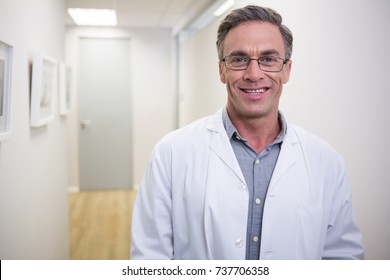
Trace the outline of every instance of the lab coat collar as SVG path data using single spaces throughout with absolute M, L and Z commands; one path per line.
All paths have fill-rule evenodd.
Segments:
M 243 183 L 245 180 L 230 143 L 229 138 L 223 124 L 222 117 L 223 108 L 222 108 L 211 118 L 210 118 L 207 124 L 207 129 L 213 133 L 210 143 L 210 149 L 216 153 L 220 157 L 222 161 L 230 167 L 241 180 Z M 278 160 L 276 164 L 270 184 L 269 191 L 272 194 L 273 187 L 283 175 L 296 161 L 299 147 L 299 140 L 295 132 L 294 127 L 287 122 L 286 134 L 281 149 Z

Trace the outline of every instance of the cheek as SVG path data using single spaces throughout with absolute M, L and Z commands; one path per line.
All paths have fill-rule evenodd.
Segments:
M 281 86 L 286 83 L 287 83 L 288 79 L 288 77 L 285 73 L 279 72 L 281 73 L 277 73 L 273 75 L 270 73 L 267 75 L 270 80 L 272 80 L 275 86 Z
M 232 87 L 238 82 L 236 81 L 242 80 L 242 73 L 241 75 L 240 71 L 234 71 L 223 69 L 223 71 L 220 71 L 220 78 L 221 82 L 231 87 Z

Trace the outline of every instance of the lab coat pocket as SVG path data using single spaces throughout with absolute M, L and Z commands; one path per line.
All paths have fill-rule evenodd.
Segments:
M 296 251 L 298 259 L 317 259 L 321 257 L 318 255 L 320 245 L 321 234 L 322 216 L 322 208 L 317 207 L 310 205 L 304 204 L 300 204 L 298 211 L 299 214 L 296 238 Z

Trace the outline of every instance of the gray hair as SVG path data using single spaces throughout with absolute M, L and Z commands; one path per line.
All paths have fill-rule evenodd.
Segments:
M 285 50 L 285 59 L 290 59 L 292 54 L 293 42 L 293 37 L 291 31 L 287 27 L 282 24 L 282 18 L 280 14 L 270 8 L 266 8 L 254 5 L 248 5 L 248 6 L 234 10 L 224 18 L 220 24 L 218 29 L 217 42 L 216 42 L 219 60 L 222 60 L 223 58 L 224 41 L 229 31 L 234 27 L 242 23 L 252 21 L 268 22 L 278 27 L 281 33 L 283 39 Z

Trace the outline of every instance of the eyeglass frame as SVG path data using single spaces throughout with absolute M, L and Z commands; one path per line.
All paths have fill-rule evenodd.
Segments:
M 250 58 L 249 56 L 245 55 L 229 55 L 227 56 L 226 56 L 221 60 L 224 64 L 227 69 L 235 71 L 240 71 L 245 70 L 248 68 L 251 61 L 254 60 L 258 62 L 259 69 L 265 72 L 274 73 L 276 73 L 281 72 L 286 64 L 290 59 L 288 58 L 284 59 L 280 57 L 266 55 L 258 58 Z M 261 58 L 265 58 L 263 57 L 271 57 L 277 59 L 282 60 L 281 69 L 277 71 L 273 71 L 265 70 L 261 68 L 262 63 L 260 61 Z M 229 68 L 226 64 L 226 58 L 231 57 L 233 56 L 242 57 L 246 57 L 249 59 L 247 65 L 246 63 L 246 67 L 242 69 L 237 69 Z

